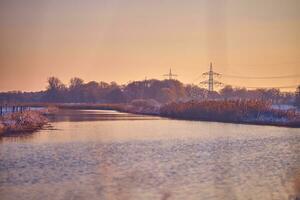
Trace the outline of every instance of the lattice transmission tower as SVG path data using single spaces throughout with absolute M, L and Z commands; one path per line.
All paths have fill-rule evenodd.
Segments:
M 169 80 L 173 79 L 173 77 L 177 77 L 178 75 L 177 74 L 173 74 L 171 68 L 170 69 L 168 74 L 164 74 L 163 76 L 165 76 L 169 78 Z
M 217 80 L 215 80 L 215 77 L 217 77 L 217 78 L 221 76 L 222 75 L 218 73 L 213 71 L 213 67 L 211 62 L 210 65 L 210 69 L 209 71 L 202 74 L 202 75 L 207 77 L 208 75 L 208 79 L 204 81 L 200 82 L 200 84 L 207 85 L 208 87 L 208 91 L 210 92 L 214 91 L 214 86 L 218 86 L 223 85 L 223 83 Z

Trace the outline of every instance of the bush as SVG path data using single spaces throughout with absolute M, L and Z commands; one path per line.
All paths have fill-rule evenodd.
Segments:
M 45 118 L 41 112 L 35 111 L 25 111 L 23 112 L 13 113 L 5 115 L 0 119 L 0 134 L 6 133 L 17 132 L 28 132 L 36 130 L 40 128 L 45 124 L 47 123 L 47 119 Z

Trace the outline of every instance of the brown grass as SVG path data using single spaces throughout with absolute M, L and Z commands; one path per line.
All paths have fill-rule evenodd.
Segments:
M 42 112 L 38 111 L 25 111 L 23 112 L 13 113 L 5 115 L 0 118 L 0 135 L 5 135 L 15 133 L 19 133 L 23 132 L 23 133 L 27 132 L 31 132 L 40 129 L 44 125 L 47 123 L 47 119 L 44 116 Z
M 272 109 L 270 104 L 266 102 L 262 101 L 250 100 L 243 100 L 239 101 L 237 100 L 219 101 L 209 100 L 200 102 L 192 101 L 188 102 L 172 103 L 163 106 L 160 110 L 161 115 L 164 116 L 174 118 L 196 120 L 225 122 L 259 124 L 265 124 L 276 125 L 291 126 L 300 127 L 300 121 L 299 114 L 296 113 L 296 111 L 292 110 L 285 111 Z

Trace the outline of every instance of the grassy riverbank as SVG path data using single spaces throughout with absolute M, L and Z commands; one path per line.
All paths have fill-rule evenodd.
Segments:
M 62 109 L 86 110 L 115 110 L 115 111 L 131 113 L 136 114 L 144 114 L 159 115 L 160 104 L 153 100 L 146 100 L 139 99 L 135 100 L 130 103 L 109 104 L 93 103 L 30 103 L 22 104 L 22 105 L 30 107 L 43 107 L 51 110 Z
M 268 125 L 290 127 L 300 127 L 300 116 L 298 111 L 292 109 L 288 110 L 283 110 L 272 108 L 272 105 L 264 101 L 250 100 L 212 100 L 202 101 L 176 102 L 162 105 L 153 100 L 148 100 L 138 99 L 126 104 L 91 104 L 87 103 L 81 104 L 39 104 L 31 105 L 29 106 L 52 107 L 60 109 L 64 109 L 113 110 L 136 114 L 142 114 L 159 116 L 177 119 L 191 120 L 208 121 L 245 124 Z
M 4 115 L 5 116 L 0 117 L 0 136 L 7 135 L 32 132 L 42 128 L 47 122 L 47 118 L 44 115 L 42 111 L 24 111 L 22 112 L 12 113 Z
M 229 100 L 231 101 L 215 101 L 212 100 L 208 101 L 197 102 L 193 101 L 188 102 L 172 103 L 162 106 L 160 110 L 160 115 L 166 117 L 180 119 L 221 122 L 234 123 L 250 124 L 265 125 L 284 126 L 289 127 L 300 127 L 300 118 L 299 114 L 294 110 L 286 110 L 272 109 L 270 104 L 262 101 L 247 100 L 241 101 Z

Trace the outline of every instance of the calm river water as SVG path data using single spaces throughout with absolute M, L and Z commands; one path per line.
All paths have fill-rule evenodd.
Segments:
M 218 123 L 173 120 L 156 117 L 142 116 L 120 113 L 112 111 L 62 111 L 52 118 L 52 126 L 38 132 L 29 135 L 14 137 L 5 137 L 0 139 L 0 199 L 4 200 L 37 199 L 35 200 L 66 199 L 141 200 L 145 199 L 164 200 L 202 199 L 207 200 L 217 199 L 228 200 L 240 199 L 244 200 L 276 200 L 291 199 L 300 193 L 300 129 L 281 128 L 268 126 L 241 125 Z

